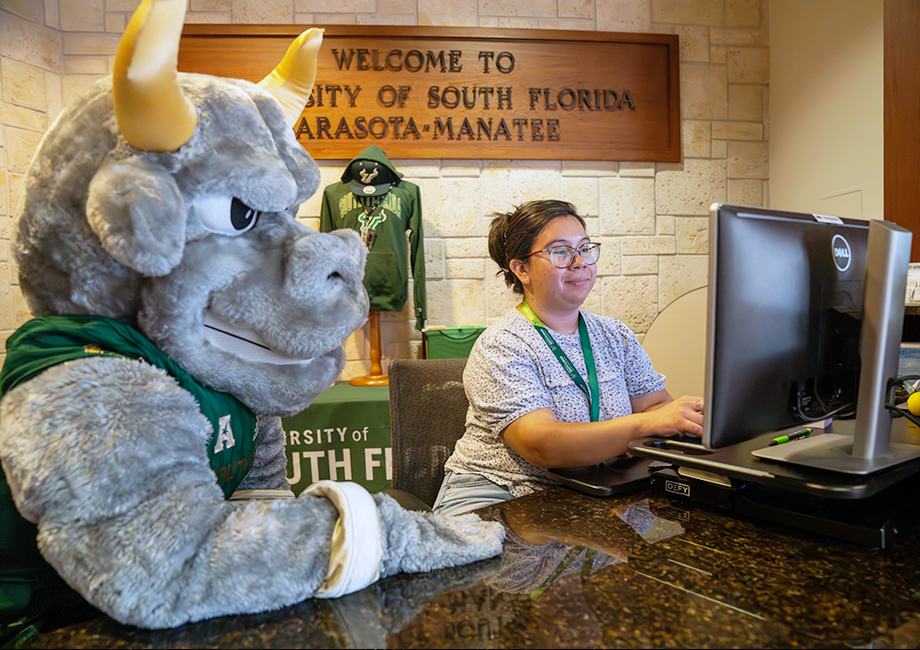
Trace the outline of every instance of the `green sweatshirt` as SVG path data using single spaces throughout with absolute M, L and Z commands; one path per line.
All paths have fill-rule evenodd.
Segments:
M 348 163 L 340 181 L 324 188 L 320 229 L 323 233 L 346 227 L 360 232 L 363 226 L 375 228 L 376 236 L 368 254 L 364 278 L 364 285 L 369 295 L 371 309 L 387 311 L 402 311 L 408 296 L 408 270 L 405 231 L 409 231 L 409 251 L 414 287 L 416 330 L 422 330 L 426 316 L 426 295 L 421 196 L 419 187 L 411 182 L 405 181 L 380 148 L 372 145 Z M 372 160 L 384 165 L 400 179 L 389 191 L 380 205 L 367 215 L 350 188 L 351 177 L 350 166 L 354 160 Z

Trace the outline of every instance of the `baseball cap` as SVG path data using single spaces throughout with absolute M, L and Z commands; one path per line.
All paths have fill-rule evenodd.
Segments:
M 350 163 L 349 170 L 351 178 L 350 187 L 353 193 L 360 196 L 379 196 L 387 193 L 398 179 L 389 168 L 382 164 L 372 160 L 356 160 Z

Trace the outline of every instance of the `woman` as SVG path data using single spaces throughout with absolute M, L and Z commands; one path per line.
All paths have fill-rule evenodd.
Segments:
M 643 437 L 702 433 L 702 398 L 692 395 L 673 400 L 633 333 L 620 321 L 579 310 L 595 283 L 600 244 L 589 241 L 583 220 L 572 205 L 563 201 L 547 200 L 527 202 L 508 214 L 496 215 L 490 226 L 489 250 L 507 284 L 525 298 L 520 305 L 486 329 L 472 349 L 464 374 L 464 384 L 470 403 L 466 432 L 445 464 L 446 475 L 433 510 L 443 514 L 458 514 L 555 485 L 545 469 L 593 465 L 626 454 L 629 441 Z

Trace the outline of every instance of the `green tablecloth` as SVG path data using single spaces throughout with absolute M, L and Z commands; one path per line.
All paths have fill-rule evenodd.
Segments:
M 353 386 L 346 382 L 338 382 L 321 394 L 307 409 L 296 415 L 281 419 L 286 435 L 288 462 L 288 480 L 293 491 L 298 494 L 311 483 L 324 479 L 357 482 L 373 493 L 391 487 L 392 472 L 389 403 L 389 390 L 387 386 Z

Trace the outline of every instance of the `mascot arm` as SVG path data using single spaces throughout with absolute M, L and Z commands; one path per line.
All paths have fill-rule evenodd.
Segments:
M 335 506 L 326 499 L 311 497 L 265 501 L 226 502 L 209 465 L 205 445 L 212 429 L 191 395 L 166 374 L 146 363 L 126 359 L 96 357 L 69 362 L 52 368 L 12 390 L 0 401 L 0 452 L 16 504 L 25 517 L 39 526 L 38 543 L 43 556 L 76 591 L 98 608 L 123 623 L 150 628 L 165 628 L 217 616 L 277 609 L 311 597 L 324 581 L 329 563 L 329 544 L 338 515 Z
M 111 357 L 93 357 L 57 365 L 9 392 L 0 403 L 0 454 L 19 511 L 39 527 L 38 544 L 44 557 L 70 585 L 94 605 L 120 622 L 147 628 L 166 628 L 217 616 L 277 609 L 341 588 L 330 579 L 343 558 L 330 555 L 337 521 L 344 520 L 331 500 L 306 494 L 296 499 L 226 502 L 209 465 L 205 444 L 212 431 L 193 398 L 162 371 L 143 362 Z M 375 494 L 381 548 L 372 554 L 359 544 L 345 544 L 365 566 L 350 575 L 360 578 L 345 585 L 343 592 L 359 589 L 378 574 L 384 576 L 453 566 L 496 555 L 501 551 L 502 527 L 470 517 L 442 517 L 405 511 L 389 497 Z M 358 536 L 367 522 L 352 520 L 354 527 L 339 534 Z
M 252 468 L 238 489 L 243 490 L 277 490 L 290 491 L 290 485 L 286 478 L 287 472 L 287 458 L 285 450 L 285 440 L 280 417 L 273 417 L 263 416 L 258 419 L 258 443 Z

